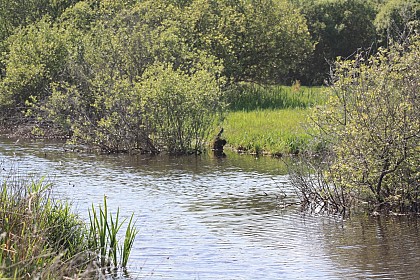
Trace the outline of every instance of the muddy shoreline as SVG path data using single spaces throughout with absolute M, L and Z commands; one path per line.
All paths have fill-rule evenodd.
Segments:
M 58 127 L 49 122 L 41 122 L 31 118 L 19 118 L 21 119 L 10 117 L 11 118 L 7 118 L 0 119 L 0 134 L 1 136 L 13 139 L 55 139 L 66 140 L 70 138 L 70 135 L 62 130 Z

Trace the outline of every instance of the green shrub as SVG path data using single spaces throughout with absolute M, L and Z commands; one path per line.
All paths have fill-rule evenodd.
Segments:
M 345 211 L 354 203 L 364 202 L 370 205 L 371 209 L 389 211 L 419 211 L 420 194 L 419 143 L 420 120 L 419 80 L 419 65 L 420 41 L 418 37 L 412 37 L 407 41 L 411 44 L 394 45 L 388 50 L 381 50 L 375 55 L 371 57 L 358 56 L 356 60 L 342 61 L 338 63 L 334 78 L 335 82 L 331 90 L 331 100 L 325 107 L 319 107 L 315 113 L 314 124 L 319 130 L 320 136 L 329 146 L 331 156 L 324 160 L 325 165 L 317 170 L 321 183 L 313 184 L 300 178 L 297 185 L 301 188 L 304 198 L 313 195 L 319 198 L 318 202 L 333 205 L 336 210 Z
M 156 140 L 156 146 L 161 150 L 165 149 L 171 153 L 178 153 L 199 152 L 203 150 L 208 139 L 210 130 L 212 129 L 218 118 L 218 114 L 223 110 L 223 105 L 220 88 L 216 79 L 212 74 L 205 70 L 197 71 L 191 75 L 186 75 L 180 71 L 174 71 L 171 67 L 160 65 L 146 70 L 144 81 L 140 83 L 138 88 L 144 111 L 149 123 L 153 128 L 154 135 L 151 136 Z

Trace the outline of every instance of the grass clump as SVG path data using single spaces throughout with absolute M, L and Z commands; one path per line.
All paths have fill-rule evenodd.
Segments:
M 22 180 L 15 177 L 8 177 L 0 185 L 0 273 L 2 277 L 19 279 L 23 278 L 56 279 L 67 276 L 77 275 L 88 269 L 91 260 L 87 238 L 87 231 L 82 221 L 70 211 L 70 204 L 55 201 L 50 198 L 51 184 L 47 183 L 43 179 L 37 180 Z
M 99 206 L 97 210 L 92 204 L 92 209 L 89 211 L 90 227 L 89 239 L 92 243 L 92 247 L 96 248 L 98 257 L 100 260 L 101 267 L 106 267 L 111 268 L 112 265 L 115 268 L 121 267 L 125 268 L 127 266 L 128 260 L 134 241 L 136 234 L 137 236 L 138 231 L 135 227 L 135 223 L 133 223 L 133 213 L 131 216 L 128 223 L 124 239 L 122 245 L 118 244 L 118 234 L 122 226 L 127 219 L 120 222 L 119 207 L 115 216 L 113 216 L 108 210 L 107 201 L 105 195 L 103 207 Z
M 38 180 L 20 178 L 11 170 L 11 174 L 0 176 L 1 181 L 0 190 L 0 278 L 21 279 L 38 279 L 89 278 L 99 278 L 104 273 L 103 268 L 108 267 L 109 259 L 115 259 L 114 254 L 102 254 L 101 248 L 96 242 L 95 228 L 90 227 L 77 215 L 71 211 L 71 207 L 69 203 L 56 200 L 51 197 L 52 184 L 46 182 L 44 178 Z M 121 248 L 122 261 L 121 266 L 126 267 L 131 248 L 137 231 L 132 221 L 132 215 L 128 225 L 126 237 Z M 113 230 L 115 237 L 113 244 L 117 244 L 116 234 L 123 223 L 119 221 L 119 212 L 115 219 L 110 215 L 105 217 L 103 223 L 107 225 L 107 231 Z M 5 169 L 1 168 L 0 175 L 4 175 Z M 103 263 L 97 260 L 107 259 Z

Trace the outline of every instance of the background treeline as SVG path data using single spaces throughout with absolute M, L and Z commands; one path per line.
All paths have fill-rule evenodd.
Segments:
M 415 0 L 363 1 L 359 0 L 301 1 L 237 0 L 148 0 L 144 1 L 124 0 L 88 0 L 84 1 L 58 0 L 7 1 L 0 0 L 0 104 L 2 115 L 22 113 L 20 108 L 25 108 L 25 114 L 56 124 L 77 142 L 96 146 L 108 152 L 138 150 L 150 152 L 168 151 L 174 153 L 201 152 L 213 126 L 219 121 L 226 106 L 226 98 L 233 86 L 241 82 L 265 84 L 288 84 L 296 80 L 309 85 L 320 85 L 328 77 L 331 63 L 337 56 L 350 57 L 359 49 L 370 49 L 373 53 L 380 46 L 386 46 L 389 40 L 401 41 L 419 26 L 419 3 Z

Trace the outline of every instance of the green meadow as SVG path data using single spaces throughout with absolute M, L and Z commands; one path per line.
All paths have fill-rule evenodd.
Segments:
M 303 151 L 311 138 L 308 124 L 311 108 L 315 105 L 324 103 L 326 99 L 324 92 L 325 88 L 319 87 L 302 87 L 298 82 L 291 86 L 265 86 L 245 84 L 241 85 L 229 95 L 229 111 L 223 123 L 224 131 L 224 136 L 228 144 L 228 148 L 241 152 L 259 154 L 267 154 L 279 156 L 285 154 L 295 154 Z

